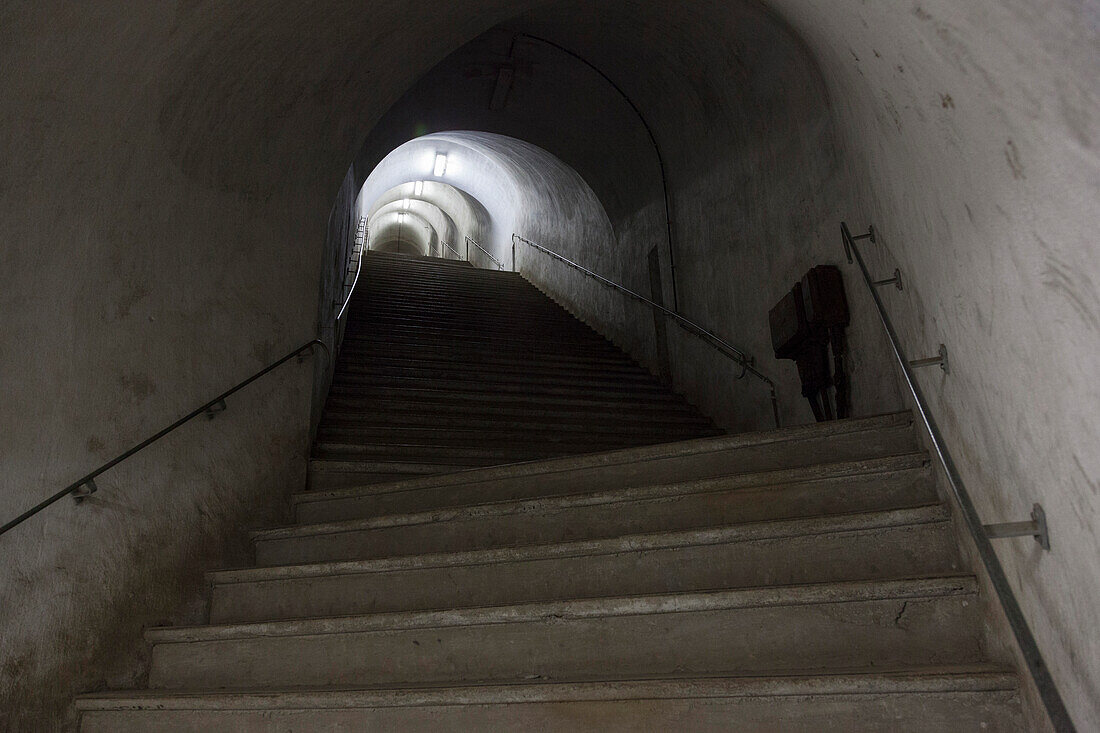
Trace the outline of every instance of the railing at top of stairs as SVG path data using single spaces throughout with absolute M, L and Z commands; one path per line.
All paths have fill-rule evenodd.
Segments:
M 515 247 L 517 242 L 521 242 L 563 263 L 608 287 L 612 288 L 645 305 L 671 319 L 686 331 L 698 337 L 713 348 L 736 363 L 742 370 L 737 379 L 742 379 L 748 374 L 763 382 L 768 388 L 775 426 L 780 428 L 780 420 L 775 382 L 756 368 L 753 357 L 697 323 L 634 291 L 603 276 L 556 252 L 517 234 L 512 234 L 512 269 L 515 270 Z
M 876 243 L 874 227 L 865 234 L 853 236 L 846 223 L 841 222 L 841 231 L 847 263 L 856 263 L 870 292 L 893 353 L 947 480 L 950 489 L 961 510 L 962 517 L 981 559 L 1055 730 L 1068 731 L 1075 730 L 1062 699 L 991 543 L 991 539 L 1010 537 L 1032 536 L 1045 551 L 1050 549 L 1049 535 L 1044 512 L 1039 504 L 1034 505 L 1030 521 L 983 525 L 980 517 L 914 375 L 913 369 L 939 365 L 944 372 L 948 372 L 947 349 L 941 344 L 938 356 L 914 360 L 907 359 L 895 329 L 876 288 L 891 284 L 900 290 L 903 286 L 900 272 L 895 269 L 893 278 L 873 280 L 857 244 L 861 239 Z
M 483 253 L 497 265 L 497 269 L 501 271 L 505 270 L 505 265 L 484 248 L 484 247 L 475 240 L 468 236 L 466 236 L 466 260 L 470 262 L 470 244 L 472 244 Z

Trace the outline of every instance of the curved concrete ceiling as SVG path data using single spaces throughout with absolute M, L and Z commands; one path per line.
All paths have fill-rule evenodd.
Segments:
M 396 251 L 385 247 L 394 242 L 405 242 L 420 256 L 438 255 L 437 246 L 439 236 L 437 231 L 423 214 L 412 210 L 404 211 L 399 208 L 380 213 L 372 219 L 368 242 L 368 250 Z M 407 248 L 401 248 L 401 253 L 409 253 Z
M 474 237 L 496 260 L 509 268 L 512 263 L 512 233 L 518 233 L 555 243 L 582 242 L 590 249 L 609 251 L 613 236 L 608 218 L 594 193 L 574 170 L 546 151 L 520 140 L 496 134 L 467 131 L 451 131 L 418 137 L 394 149 L 375 166 L 363 184 L 357 207 L 358 212 L 368 211 L 388 193 L 403 186 L 405 191 L 419 180 L 429 183 L 443 183 L 463 193 L 487 212 L 490 226 L 480 231 L 480 238 Z M 438 176 L 435 172 L 436 156 L 445 156 L 446 167 Z
M 388 203 L 375 209 L 370 216 L 369 221 L 378 221 L 380 217 L 390 213 L 407 211 L 416 215 L 430 225 L 438 240 L 453 246 L 456 239 L 458 228 L 453 218 L 438 206 L 430 201 L 422 199 L 403 198 Z M 438 254 L 437 248 L 433 247 L 433 254 Z

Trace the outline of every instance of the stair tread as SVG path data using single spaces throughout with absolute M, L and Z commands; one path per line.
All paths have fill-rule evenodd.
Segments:
M 887 580 L 852 581 L 595 598 L 441 610 L 390 612 L 344 616 L 192 626 L 147 628 L 144 636 L 149 643 L 186 643 L 262 637 L 310 636 L 349 633 L 386 632 L 401 630 L 534 622 L 550 618 L 558 620 L 679 613 L 694 611 L 793 606 L 974 595 L 978 588 L 976 578 L 969 573 Z
M 464 504 L 416 512 L 381 515 L 375 517 L 319 523 L 290 525 L 251 531 L 250 536 L 255 540 L 265 540 L 370 530 L 384 527 L 394 527 L 455 521 L 463 521 L 512 515 L 518 516 L 578 507 L 660 500 L 746 488 L 739 486 L 730 486 L 725 476 L 684 482 L 582 492 Z M 779 482 L 770 485 L 777 486 L 816 481 L 815 478 L 801 481 Z M 831 476 L 852 475 L 845 472 L 850 464 L 846 464 Z M 752 489 L 767 489 L 768 483 L 751 484 Z
M 435 683 L 346 687 L 222 690 L 139 690 L 97 692 L 79 696 L 75 702 L 81 711 L 125 709 L 146 705 L 153 709 L 312 709 L 336 706 L 359 707 L 373 705 L 473 704 L 531 702 L 544 700 L 684 698 L 874 694 L 909 694 L 951 692 L 1010 691 L 1018 688 L 1015 672 L 995 664 L 964 664 L 887 669 L 783 671 L 777 674 L 633 677 L 628 679 L 600 679 L 510 682 Z
M 523 477 L 537 477 L 541 472 L 537 469 L 550 461 L 536 461 L 511 465 L 464 471 L 421 479 L 414 479 L 357 487 L 295 493 L 291 496 L 294 503 L 302 503 L 436 488 L 442 486 L 452 486 L 498 478 Z M 728 481 L 738 478 L 774 483 L 803 480 L 807 476 L 826 477 L 913 469 L 923 467 L 927 462 L 927 455 L 922 452 L 913 452 L 900 455 L 824 464 L 814 464 L 802 467 L 728 474 L 707 479 L 696 479 L 691 481 L 723 480 Z M 588 458 L 608 456 L 607 452 L 578 457 L 576 463 L 588 463 Z M 610 453 L 639 452 L 655 446 L 644 446 Z M 693 442 L 708 441 L 716 438 L 704 438 Z M 562 464 L 562 458 L 554 461 Z M 717 436 L 721 439 L 730 436 Z
M 786 519 L 774 519 L 732 523 L 685 530 L 666 530 L 622 535 L 606 538 L 549 542 L 489 549 L 446 552 L 357 560 L 333 561 L 227 569 L 207 573 L 207 579 L 219 583 L 261 581 L 265 580 L 414 570 L 436 567 L 522 562 L 541 559 L 629 553 L 668 548 L 766 540 L 820 534 L 873 531 L 948 521 L 950 514 L 942 505 L 934 504 L 910 508 Z

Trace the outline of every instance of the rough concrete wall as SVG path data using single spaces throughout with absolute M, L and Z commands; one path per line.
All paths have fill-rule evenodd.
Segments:
M 93 6 L 48 1 L 5 5 L 0 12 L 0 302 L 4 324 L 0 361 L 4 398 L 0 403 L 0 515 L 5 521 L 314 335 L 326 216 L 360 134 L 346 121 L 359 119 L 361 110 L 343 95 L 345 81 L 362 86 L 354 63 L 362 37 L 350 38 L 346 26 L 359 27 L 355 2 L 305 8 L 285 3 L 246 7 L 216 3 L 97 3 Z M 0 729 L 53 731 L 71 723 L 70 695 L 140 674 L 141 626 L 192 616 L 175 608 L 199 591 L 200 569 L 230 563 L 244 524 L 274 522 L 288 491 L 302 487 L 308 443 L 310 365 L 290 364 L 229 403 L 231 410 L 212 422 L 196 422 L 101 479 L 97 496 L 79 507 L 67 499 L 1 538 Z M 433 58 L 425 58 L 421 69 L 406 66 L 379 75 L 376 102 L 384 108 Z M 452 48 L 497 19 L 476 13 L 448 24 L 439 40 Z M 380 40 L 366 45 L 388 59 L 397 51 L 374 22 Z
M 896 14 L 861 3 L 792 5 L 787 17 L 810 43 L 831 89 L 842 156 L 852 187 L 844 215 L 861 227 L 874 223 L 880 244 L 863 248 L 878 273 L 902 269 L 908 288 L 886 295 L 904 344 L 914 357 L 935 352 L 941 342 L 951 350 L 951 374 L 923 372 L 920 379 L 985 522 L 1026 519 L 1033 502 L 1042 502 L 1054 537 L 1049 554 L 1028 540 L 999 541 L 997 551 L 1079 730 L 1100 729 L 1100 637 L 1095 632 L 1095 609 L 1100 606 L 1100 489 L 1100 414 L 1095 362 L 1100 354 L 1100 258 L 1094 235 L 1100 222 L 1100 155 L 1100 74 L 1097 3 L 923 2 Z

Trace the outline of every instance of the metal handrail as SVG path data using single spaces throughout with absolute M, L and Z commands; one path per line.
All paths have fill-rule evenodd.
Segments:
M 113 459 L 109 461 L 0 527 L 0 536 L 69 494 L 76 494 L 77 500 L 97 491 L 95 479 L 107 471 L 175 430 L 199 415 L 205 414 L 212 418 L 227 408 L 226 399 L 250 384 L 283 364 L 307 351 L 312 352 L 315 346 L 320 346 L 329 358 L 328 348 L 321 339 L 313 339 L 234 386 Z
M 848 263 L 857 263 L 874 301 L 882 324 L 890 341 L 891 348 L 929 436 L 935 453 L 943 469 L 953 495 L 961 509 L 964 522 L 975 543 L 978 554 L 984 565 L 1034 681 L 1055 729 L 1059 731 L 1073 731 L 1074 727 L 1026 620 L 990 541 L 990 536 L 978 513 L 912 371 L 911 362 L 906 358 L 898 337 L 858 247 L 855 241 L 865 239 L 875 242 L 874 228 L 867 233 L 854 238 L 845 222 L 841 222 L 841 231 Z
M 773 381 L 754 366 L 755 361 L 753 357 L 695 322 L 638 293 L 592 271 L 560 254 L 517 234 L 513 234 L 513 271 L 515 267 L 515 245 L 518 240 L 560 261 L 605 285 L 623 293 L 672 319 L 685 330 L 702 339 L 711 346 L 738 364 L 743 369 L 737 379 L 741 379 L 748 373 L 767 384 L 776 428 L 780 426 L 780 421 L 776 389 Z
M 456 256 L 459 260 L 463 259 L 462 255 L 448 243 L 444 240 L 440 240 L 441 243 Z
M 467 249 L 466 261 L 470 261 L 469 254 L 469 246 L 471 243 L 480 250 L 498 265 L 498 269 L 503 271 L 505 269 L 505 265 L 501 261 L 496 258 L 477 242 L 467 235 L 466 239 Z
M 362 216 L 356 236 L 356 241 L 354 245 L 358 250 L 358 258 L 355 275 L 345 300 L 336 318 L 337 322 L 341 319 L 349 304 L 360 275 L 363 260 L 364 250 L 367 245 L 369 237 L 369 226 L 367 218 Z M 360 232 L 363 232 L 360 238 Z

